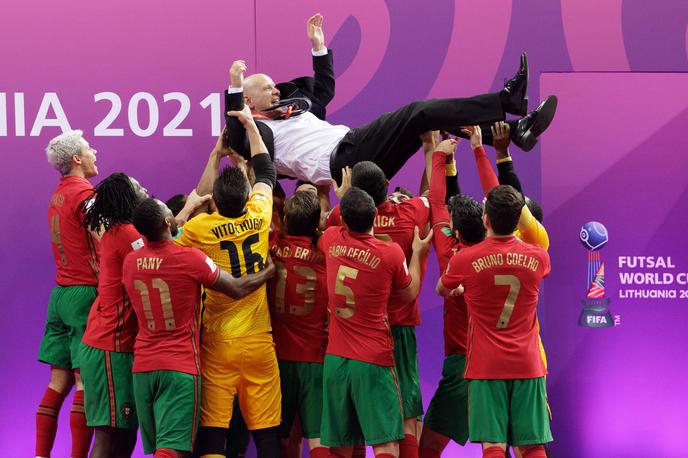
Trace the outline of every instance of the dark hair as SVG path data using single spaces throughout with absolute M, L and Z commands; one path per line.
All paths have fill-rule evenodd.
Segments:
M 371 196 L 364 191 L 356 187 L 352 187 L 346 193 L 340 202 L 341 215 L 348 229 L 355 232 L 369 232 L 373 226 L 376 212 L 376 206 Z
M 176 194 L 170 198 L 165 202 L 166 206 L 170 209 L 175 217 L 183 208 L 186 202 L 186 195 L 182 194 Z
M 286 194 L 279 181 L 276 181 L 273 190 L 273 197 L 279 197 L 286 198 Z
M 530 198 L 531 197 L 525 196 L 526 205 L 527 205 L 531 213 L 535 218 L 538 222 L 543 223 L 543 211 L 540 205 L 535 201 Z
M 387 199 L 388 185 L 384 172 L 378 165 L 370 161 L 362 161 L 354 165 L 351 174 L 351 183 L 353 187 L 357 187 L 369 194 L 373 199 L 376 207 L 381 204 Z
M 250 186 L 247 178 L 242 170 L 236 167 L 228 167 L 223 169 L 213 185 L 213 198 L 220 214 L 226 217 L 233 218 L 241 216 L 244 212 L 244 208 L 249 196 Z
M 164 223 L 165 215 L 161 205 L 155 198 L 147 198 L 137 205 L 133 211 L 132 218 L 132 222 L 137 231 L 142 235 L 150 242 L 155 242 L 160 240 L 161 227 Z
M 298 191 L 293 196 L 286 200 L 284 210 L 286 221 L 286 230 L 289 235 L 298 236 L 306 236 L 313 237 L 319 225 L 321 213 L 320 203 L 318 197 L 311 192 L 307 191 Z
M 123 224 L 131 222 L 132 212 L 138 202 L 138 196 L 130 179 L 126 174 L 117 172 L 110 175 L 98 184 L 90 198 L 86 200 L 85 207 L 85 215 L 83 223 L 84 226 L 94 231 L 99 231 L 101 226 L 106 230 L 116 224 Z
M 489 219 L 493 232 L 497 235 L 511 235 L 515 230 L 519 221 L 522 209 L 525 204 L 523 195 L 517 191 L 510 185 L 500 185 L 490 190 L 487 196 L 485 207 L 485 212 Z
M 459 232 L 463 240 L 468 243 L 477 243 L 483 240 L 485 237 L 486 230 L 484 226 L 482 218 L 483 210 L 482 204 L 478 202 L 471 196 L 460 194 L 451 197 L 447 206 L 450 212 L 452 220 L 452 227 Z
M 407 189 L 401 186 L 397 186 L 394 191 L 402 194 L 410 198 L 414 197 L 413 196 L 413 193 L 412 193 Z

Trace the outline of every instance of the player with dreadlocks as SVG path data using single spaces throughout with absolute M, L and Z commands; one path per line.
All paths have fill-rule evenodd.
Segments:
M 87 210 L 84 225 L 93 231 L 104 231 L 101 241 L 100 273 L 97 298 L 90 312 L 81 348 L 82 372 L 85 390 L 85 410 L 88 425 L 96 428 L 94 443 L 91 458 L 131 456 L 136 440 L 137 420 L 135 412 L 131 372 L 133 359 L 133 348 L 137 327 L 136 319 L 122 284 L 122 265 L 124 258 L 129 252 L 143 247 L 145 241 L 132 224 L 132 213 L 137 204 L 147 196 L 147 192 L 133 179 L 122 173 L 112 173 L 95 188 L 93 203 Z

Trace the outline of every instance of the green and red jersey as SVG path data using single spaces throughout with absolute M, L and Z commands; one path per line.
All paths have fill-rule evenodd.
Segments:
M 122 280 L 138 320 L 138 333 L 136 337 L 132 372 L 147 372 L 159 370 L 171 370 L 196 375 L 200 375 L 199 344 L 199 313 L 201 297 L 201 286 L 210 287 L 215 284 L 220 274 L 220 270 L 213 261 L 198 249 L 178 246 L 170 241 L 147 242 L 145 247 L 129 253 L 124 260 L 122 271 Z
M 314 244 L 310 237 L 284 235 L 278 232 L 272 232 L 270 252 L 276 267 L 275 275 L 268 284 L 268 298 L 270 310 L 273 336 L 278 359 L 289 361 L 323 363 L 328 338 L 327 327 L 327 306 L 328 298 L 325 259 L 323 253 Z
M 377 215 L 374 222 L 374 233 L 377 238 L 384 241 L 397 243 L 402 249 L 407 261 L 410 261 L 412 254 L 412 245 L 414 237 L 414 228 L 418 227 L 422 235 L 426 225 L 430 219 L 430 206 L 428 200 L 424 197 L 415 197 L 398 204 L 388 200 L 377 206 Z M 391 294 L 388 306 L 389 321 L 391 325 L 418 326 L 421 321 L 417 298 L 408 303 L 404 303 L 397 295 Z M 341 216 L 340 207 L 336 206 L 327 217 L 326 226 L 342 226 L 343 222 Z M 424 277 L 427 258 L 422 262 L 422 277 Z
M 447 270 L 442 276 L 441 281 L 446 288 L 453 289 L 462 284 L 469 315 L 468 350 L 465 377 L 471 379 L 522 379 L 546 376 L 546 369 L 540 353 L 540 346 L 536 315 L 540 283 L 550 273 L 550 257 L 544 249 L 523 242 L 514 236 L 504 237 L 489 237 L 484 241 L 473 246 L 464 248 L 451 258 Z
M 393 343 L 387 312 L 387 305 L 391 291 L 406 288 L 411 281 L 403 251 L 396 243 L 384 242 L 368 234 L 352 232 L 341 226 L 327 228 L 317 244 L 326 257 L 330 317 L 329 326 L 329 339 L 326 353 L 346 358 L 384 366 L 394 366 Z
M 93 194 L 93 187 L 87 179 L 76 176 L 63 176 L 51 197 L 48 209 L 48 216 L 53 254 L 56 266 L 56 283 L 61 286 L 87 285 L 96 286 L 98 281 L 99 244 L 83 225 L 84 216 L 83 209 L 84 202 Z
M 122 284 L 122 267 L 124 259 L 129 252 L 144 247 L 144 239 L 136 230 L 132 224 L 116 224 L 109 228 L 103 235 L 101 239 L 101 255 L 99 267 L 100 271 L 98 287 L 98 295 L 91 309 L 82 342 L 92 347 L 108 351 L 125 352 L 133 352 L 137 328 L 137 322 L 128 297 Z

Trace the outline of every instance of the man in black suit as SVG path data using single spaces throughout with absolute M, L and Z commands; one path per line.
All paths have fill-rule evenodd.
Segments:
M 528 66 L 525 52 L 521 57 L 520 67 L 515 77 L 508 81 L 500 92 L 461 99 L 438 99 L 413 102 L 393 112 L 386 113 L 366 125 L 354 129 L 341 125 L 332 125 L 324 121 L 325 107 L 334 95 L 334 73 L 332 67 L 332 53 L 325 47 L 321 15 L 317 14 L 309 19 L 307 26 L 313 49 L 314 78 L 302 78 L 277 86 L 267 74 L 256 74 L 243 78 L 246 67 L 244 61 L 235 61 L 230 70 L 231 85 L 226 93 L 226 120 L 230 146 L 246 158 L 250 157 L 246 133 L 236 116 L 246 103 L 252 111 L 261 134 L 279 174 L 293 177 L 316 184 L 329 184 L 331 179 L 341 182 L 341 169 L 364 160 L 371 160 L 381 167 L 390 180 L 421 146 L 420 135 L 430 130 L 445 130 L 457 132 L 459 126 L 493 123 L 504 120 L 507 112 L 523 117 L 514 121 L 511 130 L 513 143 L 527 151 L 535 145 L 537 137 L 546 129 L 552 120 L 556 109 L 556 97 L 550 96 L 534 111 L 527 113 L 527 100 Z M 275 109 L 286 96 L 310 99 L 311 110 L 292 116 L 292 109 L 304 105 L 300 103 Z M 281 86 L 287 93 L 282 95 Z

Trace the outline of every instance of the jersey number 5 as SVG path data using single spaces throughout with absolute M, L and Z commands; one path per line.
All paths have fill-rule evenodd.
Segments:
M 494 275 L 494 284 L 497 286 L 509 286 L 509 292 L 505 301 L 503 309 L 496 327 L 499 329 L 507 328 L 510 318 L 513 312 L 516 301 L 520 290 L 520 281 L 515 275 Z
M 335 312 L 337 316 L 344 318 L 349 318 L 353 316 L 355 311 L 355 298 L 353 290 L 344 284 L 344 279 L 347 278 L 354 280 L 356 279 L 359 271 L 357 269 L 342 265 L 339 268 L 336 279 L 335 294 L 344 296 L 346 300 L 346 306 L 342 307 L 336 307 Z
M 176 329 L 176 325 L 172 307 L 169 288 L 166 282 L 159 278 L 152 278 L 152 284 L 153 288 L 159 291 L 161 307 L 166 330 Z M 150 298 L 149 290 L 146 284 L 140 280 L 135 280 L 134 285 L 141 295 L 144 314 L 147 324 L 148 330 L 155 330 L 155 323 Z

